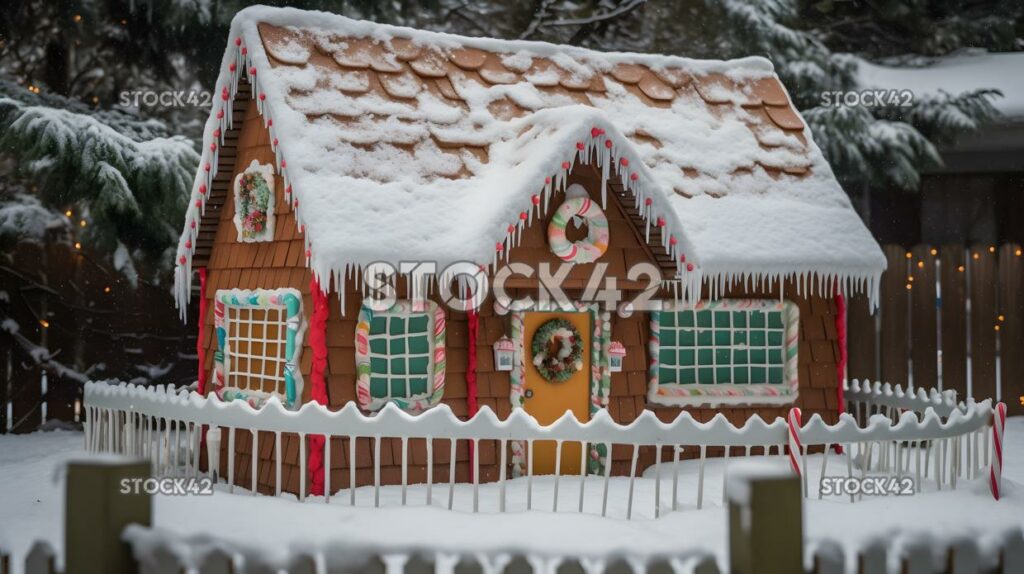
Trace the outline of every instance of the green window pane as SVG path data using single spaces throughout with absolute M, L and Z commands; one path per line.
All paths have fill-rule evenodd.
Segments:
M 370 334 L 373 335 L 383 334 L 387 332 L 387 318 L 383 316 L 376 316 L 371 319 L 370 325 Z
M 706 310 L 697 312 L 697 326 L 700 327 L 708 328 L 712 327 L 712 319 L 711 312 Z
M 696 363 L 696 352 L 692 349 L 684 349 L 679 351 L 679 360 L 678 364 L 684 366 L 694 366 Z
M 747 334 L 744 330 L 744 332 L 737 332 L 733 333 L 733 343 L 736 345 L 746 345 L 748 341 L 747 340 Z
M 388 370 L 387 359 L 382 357 L 371 357 L 370 362 L 371 372 L 375 374 L 387 374 Z
M 371 377 L 370 384 L 370 393 L 372 397 L 381 398 L 386 397 L 388 393 L 388 383 L 385 378 L 375 377 Z
M 659 356 L 658 360 L 660 364 L 667 365 L 676 365 L 676 348 L 671 348 L 661 347 L 659 350 Z
M 748 363 L 749 357 L 748 351 L 743 349 L 739 349 L 732 351 L 732 365 L 745 365 Z
M 677 343 L 677 333 L 675 329 L 662 329 L 660 332 L 660 344 L 663 346 L 675 346 Z
M 768 345 L 775 347 L 781 347 L 783 344 L 783 333 L 780 331 L 773 331 L 768 333 Z
M 731 313 L 727 311 L 714 311 L 714 325 L 716 328 L 729 327 L 731 324 L 730 319 Z
M 659 384 L 672 384 L 677 382 L 676 373 L 675 369 L 671 368 L 659 367 Z
M 398 378 L 396 379 L 392 379 L 390 383 L 391 392 L 391 396 L 397 398 L 403 398 L 408 396 L 406 389 L 406 381 L 402 378 Z
M 400 335 L 405 333 L 405 325 L 406 319 L 403 317 L 399 317 L 390 317 L 388 326 L 389 334 L 394 335 Z
M 679 384 L 696 384 L 696 369 L 692 368 L 688 368 L 679 370 Z
M 369 348 L 372 353 L 382 355 L 387 353 L 387 342 L 386 338 L 382 337 L 372 337 L 369 342 Z
M 713 353 L 712 349 L 700 349 L 697 353 L 697 360 L 699 365 L 711 365 L 713 361 Z
M 409 374 L 428 374 L 429 362 L 429 358 L 425 356 L 421 357 L 411 357 L 408 364 Z
M 740 311 L 734 311 L 732 314 L 732 327 L 746 327 L 747 323 L 747 313 Z
M 670 312 L 658 312 L 659 322 L 660 325 L 666 327 L 671 327 L 676 325 L 676 313 Z
M 393 374 L 403 375 L 406 374 L 406 363 L 404 358 L 396 358 L 390 360 L 390 373 Z
M 714 384 L 714 368 L 699 368 L 698 371 L 698 382 L 701 384 Z
M 695 317 L 693 311 L 683 311 L 675 314 L 675 318 L 677 322 L 677 325 L 684 327 L 693 327 L 695 323 L 694 322 Z
M 389 352 L 393 355 L 398 354 L 402 354 L 406 353 L 405 338 L 401 337 L 390 339 L 390 347 Z
M 677 332 L 678 340 L 678 345 L 686 347 L 692 347 L 696 345 L 696 333 L 693 329 L 685 330 L 685 329 Z
M 768 349 L 768 359 L 769 364 L 774 365 L 781 365 L 783 362 L 783 354 L 781 349 L 778 348 Z
M 721 384 L 724 383 L 728 383 L 732 382 L 731 372 L 731 368 L 727 366 L 720 366 L 716 368 L 717 378 L 717 383 Z
M 776 367 L 770 367 L 768 370 L 768 382 L 772 384 L 781 384 L 783 381 L 783 369 L 780 365 Z
M 731 341 L 730 332 L 724 329 L 716 329 L 714 332 L 714 344 L 717 346 L 727 346 L 731 345 Z
M 425 354 L 430 353 L 430 339 L 425 335 L 415 335 L 408 338 L 408 353 Z
M 763 367 L 753 367 L 751 370 L 751 384 L 762 384 L 767 382 L 766 375 L 766 369 Z
M 709 328 L 704 330 L 699 330 L 697 333 L 697 344 L 700 346 L 711 346 L 713 343 L 713 333 Z
M 422 395 L 428 393 L 428 385 L 427 383 L 428 379 L 424 378 L 414 378 L 410 380 L 410 390 L 413 395 Z
M 732 382 L 736 384 L 745 384 L 749 383 L 748 369 L 745 365 L 741 367 L 733 367 L 733 378 Z
M 771 328 L 783 328 L 782 313 L 780 312 L 772 312 L 768 314 L 768 326 Z
M 749 335 L 749 345 L 752 347 L 764 347 L 766 344 L 766 339 L 764 331 L 752 331 Z
M 407 328 L 409 333 L 424 333 L 428 332 L 428 325 L 429 321 L 427 315 L 416 315 L 408 318 Z
M 718 348 L 714 350 L 715 358 L 715 365 L 730 365 L 731 351 L 727 348 Z
M 765 313 L 762 311 L 754 311 L 750 313 L 749 320 L 751 328 L 764 328 L 766 320 Z
M 751 364 L 758 365 L 766 365 L 766 351 L 763 349 L 751 349 L 749 352 Z

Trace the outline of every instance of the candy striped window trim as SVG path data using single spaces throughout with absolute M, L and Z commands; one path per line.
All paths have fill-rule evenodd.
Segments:
M 799 307 L 791 301 L 772 299 L 726 299 L 715 301 L 702 301 L 695 305 L 667 301 L 659 303 L 659 307 L 650 312 L 649 368 L 648 378 L 649 382 L 648 401 L 655 404 L 670 406 L 719 405 L 779 405 L 792 403 L 797 399 L 798 390 Z M 781 312 L 783 321 L 783 383 L 703 383 L 660 383 L 661 312 L 675 313 L 686 310 Z

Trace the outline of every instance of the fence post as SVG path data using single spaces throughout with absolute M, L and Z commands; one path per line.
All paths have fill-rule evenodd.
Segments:
M 730 469 L 728 489 L 728 524 L 730 569 L 733 574 L 791 574 L 804 572 L 803 561 L 802 499 L 800 478 L 787 467 L 781 466 L 775 461 L 744 461 Z
M 138 567 L 131 554 L 129 546 L 121 540 L 122 531 L 128 524 L 151 525 L 152 509 L 152 496 L 143 492 L 141 483 L 152 476 L 149 462 L 133 458 L 119 457 L 106 460 L 70 462 L 67 469 L 65 512 L 65 571 L 77 574 L 124 574 L 138 572 Z M 139 490 L 125 493 L 122 487 L 126 480 L 139 479 Z

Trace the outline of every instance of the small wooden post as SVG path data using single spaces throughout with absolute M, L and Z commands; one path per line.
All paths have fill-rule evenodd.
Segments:
M 728 496 L 730 571 L 735 574 L 790 574 L 803 572 L 803 556 L 802 503 L 800 478 L 786 466 L 781 466 L 775 461 L 752 460 L 736 464 L 730 470 Z
M 138 572 L 138 567 L 132 557 L 129 546 L 121 541 L 122 532 L 128 524 L 152 525 L 152 496 L 143 492 L 142 483 L 152 476 L 148 461 L 124 457 L 115 459 L 73 462 L 68 463 L 65 510 L 65 571 L 77 574 L 124 574 Z M 139 489 L 127 492 L 126 482 L 138 478 Z

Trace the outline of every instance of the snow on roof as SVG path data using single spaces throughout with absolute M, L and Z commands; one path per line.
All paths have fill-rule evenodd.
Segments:
M 864 61 L 859 62 L 859 75 L 861 83 L 866 87 L 900 89 L 910 89 L 917 95 L 937 95 L 943 92 L 954 95 L 981 89 L 996 89 L 1002 92 L 1003 97 L 994 99 L 993 105 L 1007 117 L 1024 119 L 1024 52 L 1001 53 L 969 52 L 944 57 L 927 66 L 919 67 L 904 66 L 900 67 L 883 66 Z
M 755 57 L 729 61 L 695 60 L 671 56 L 600 52 L 546 43 L 470 38 L 357 21 L 331 14 L 258 6 L 236 14 L 217 89 L 227 107 L 236 90 L 239 74 L 246 74 L 275 144 L 279 170 L 297 203 L 296 218 L 304 226 L 311 269 L 321 278 L 334 277 L 337 286 L 349 271 L 375 261 L 430 260 L 442 267 L 454 261 L 494 262 L 497 244 L 514 247 L 507 228 L 533 207 L 532 197 L 564 190 L 566 172 L 579 162 L 596 161 L 605 175 L 621 179 L 650 225 L 663 225 L 663 244 L 678 262 L 678 278 L 692 298 L 699 298 L 702 283 L 722 287 L 726 281 L 763 281 L 789 278 L 815 283 L 823 291 L 863 289 L 873 298 L 885 261 L 878 246 L 860 220 L 767 60 Z M 207 125 L 203 150 L 209 150 L 197 176 L 192 208 L 179 245 L 177 284 L 179 304 L 190 296 L 192 244 L 216 164 L 217 137 L 231 120 L 215 108 Z

